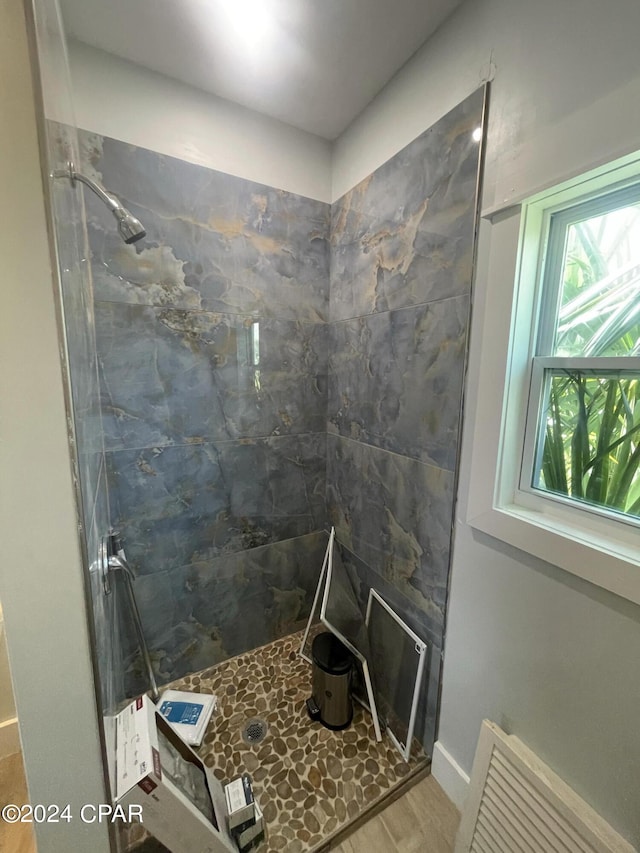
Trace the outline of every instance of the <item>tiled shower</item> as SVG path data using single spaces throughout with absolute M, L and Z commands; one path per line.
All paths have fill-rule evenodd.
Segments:
M 307 619 L 326 544 L 326 528 L 332 523 L 362 604 L 370 587 L 378 588 L 431 648 L 418 732 L 428 752 L 433 744 L 470 299 L 479 154 L 471 133 L 482 121 L 484 93 L 481 89 L 331 206 L 84 131 L 79 134 L 82 170 L 113 191 L 146 226 L 147 238 L 133 247 L 124 245 L 115 234 L 109 212 L 93 197 L 86 200 L 93 287 L 106 474 L 109 487 L 111 524 L 122 532 L 128 559 L 139 573 L 136 590 L 158 679 L 165 683 L 297 631 Z M 146 686 L 133 643 L 128 638 L 123 608 L 124 655 L 128 663 L 122 689 L 130 696 Z
M 362 608 L 373 586 L 429 646 L 415 735 L 430 756 L 435 735 L 471 293 L 481 147 L 472 134 L 483 122 L 486 92 L 481 88 L 332 205 L 203 167 L 73 127 L 72 110 L 51 110 L 47 124 L 49 164 L 53 172 L 72 158 L 87 175 L 110 189 L 146 226 L 147 238 L 129 247 L 120 241 L 108 210 L 64 181 L 53 182 L 53 203 L 72 386 L 78 465 L 102 707 L 107 713 L 148 686 L 121 588 L 105 595 L 94 567 L 100 539 L 111 527 L 121 532 L 128 560 L 138 575 L 135 590 L 158 683 L 178 680 L 300 631 L 309 615 L 330 527 L 335 527 L 343 562 Z M 43 2 L 40 29 L 56 30 Z

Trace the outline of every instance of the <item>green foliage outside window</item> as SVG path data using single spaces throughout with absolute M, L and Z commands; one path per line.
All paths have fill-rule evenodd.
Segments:
M 545 434 L 540 486 L 548 490 L 640 517 L 640 380 L 592 376 L 569 372 L 551 378 Z
M 640 517 L 640 374 L 634 369 L 613 371 L 591 369 L 585 360 L 585 368 L 552 368 L 547 375 L 542 452 L 534 479 L 536 487 Z M 553 356 L 579 358 L 640 356 L 640 206 L 636 204 L 570 225 L 566 230 L 566 241 Z

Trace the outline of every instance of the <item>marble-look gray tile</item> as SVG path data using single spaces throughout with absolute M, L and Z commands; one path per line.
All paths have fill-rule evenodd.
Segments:
M 435 623 L 442 622 L 448 574 L 454 479 L 454 473 L 345 438 L 329 435 L 327 458 L 327 493 L 329 517 L 341 542 L 412 601 Z
M 116 303 L 96 302 L 97 337 L 102 379 L 102 408 L 106 448 L 110 450 L 296 433 L 318 432 L 326 428 L 327 324 L 252 318 L 234 315 Z
M 144 224 L 148 235 L 142 242 L 128 247 L 119 241 L 108 211 L 96 200 L 87 198 L 87 211 L 97 299 L 159 305 L 296 320 L 327 320 L 328 308 L 328 264 L 329 208 L 327 204 L 93 134 L 81 133 L 83 168 L 114 192 Z
M 370 589 L 375 589 L 421 639 L 430 644 L 441 643 L 442 622 L 440 612 L 434 614 L 424 610 L 389 580 L 341 543 L 338 537 L 336 539 L 342 562 L 350 580 L 363 616 L 365 616 Z
M 331 297 L 330 319 L 339 320 L 469 293 L 471 280 L 476 207 L 476 191 L 480 146 L 472 138 L 473 129 L 482 123 L 483 90 L 479 90 L 339 200 L 332 209 Z
M 469 308 L 468 297 L 458 297 L 433 303 L 332 324 L 328 416 L 330 431 L 450 470 L 455 468 Z
M 416 734 L 431 753 L 436 725 L 458 441 L 469 318 L 480 149 L 471 134 L 482 122 L 485 91 L 480 89 L 332 205 L 330 315 L 332 319 L 329 378 L 327 490 L 329 515 L 343 546 L 344 561 L 363 607 L 370 588 L 375 587 L 428 645 L 428 656 L 420 696 Z
M 452 176 L 466 172 L 466 177 L 476 178 L 479 144 L 472 137 L 473 131 L 481 125 L 485 92 L 479 88 L 331 205 L 331 242 L 336 246 L 360 239 L 374 226 L 400 224 L 411 218 L 437 190 L 444 180 L 452 184 L 448 189 L 451 200 L 462 201 L 467 197 L 461 186 L 453 186 Z
M 298 630 L 308 618 L 327 542 L 327 532 L 319 531 L 309 535 L 274 543 L 242 553 L 225 555 L 137 578 L 135 588 L 145 634 L 158 680 L 163 683 L 216 664 L 230 657 L 263 645 Z M 129 696 L 146 687 L 134 637 L 129 626 L 127 649 Z
M 231 553 L 310 533 L 325 526 L 325 471 L 326 437 L 323 433 L 226 442 L 171 446 L 108 452 L 107 457 L 113 523 L 121 529 L 129 559 L 141 573 L 151 573 L 212 558 L 223 553 Z
M 271 559 L 266 544 L 315 532 L 325 524 L 327 326 L 329 205 L 87 133 L 81 133 L 83 171 L 113 192 L 144 223 L 148 237 L 132 247 L 122 244 L 109 213 L 90 193 L 85 194 L 95 290 L 105 436 L 114 525 L 123 531 L 128 559 L 143 573 L 138 582 L 145 625 L 172 678 L 189 669 L 201 668 L 240 650 L 233 645 L 233 629 L 247 613 L 270 601 L 267 634 L 254 614 L 239 635 L 263 644 L 290 622 L 301 606 L 300 585 L 287 586 L 286 558 Z M 199 620 L 184 609 L 195 605 L 183 582 L 186 563 L 206 577 L 213 561 L 233 560 L 226 573 L 220 564 L 217 585 L 229 629 L 219 635 L 214 619 Z M 144 675 L 121 589 L 116 616 L 129 663 L 127 678 L 144 689 Z M 253 571 L 256 591 L 241 598 L 242 577 Z

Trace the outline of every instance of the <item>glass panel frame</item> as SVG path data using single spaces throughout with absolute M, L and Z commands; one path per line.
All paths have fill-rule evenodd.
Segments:
M 427 644 L 405 623 L 376 590 L 370 588 L 365 621 L 369 634 L 374 604 L 379 605 L 382 609 L 399 627 L 408 637 L 413 644 L 417 655 L 416 672 L 413 688 L 405 742 L 395 734 L 389 720 L 386 721 L 386 732 L 405 761 L 409 761 L 418 706 L 420 687 L 422 683 L 426 658 Z M 374 667 L 374 674 L 377 678 L 377 672 Z

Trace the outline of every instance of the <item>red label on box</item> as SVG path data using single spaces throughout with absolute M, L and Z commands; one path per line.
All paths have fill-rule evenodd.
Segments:
M 142 708 L 143 704 L 143 698 L 144 697 L 140 696 L 136 698 L 136 710 L 140 710 Z
M 138 782 L 138 786 L 147 794 L 151 794 L 153 790 L 157 787 L 157 784 L 148 776 Z

